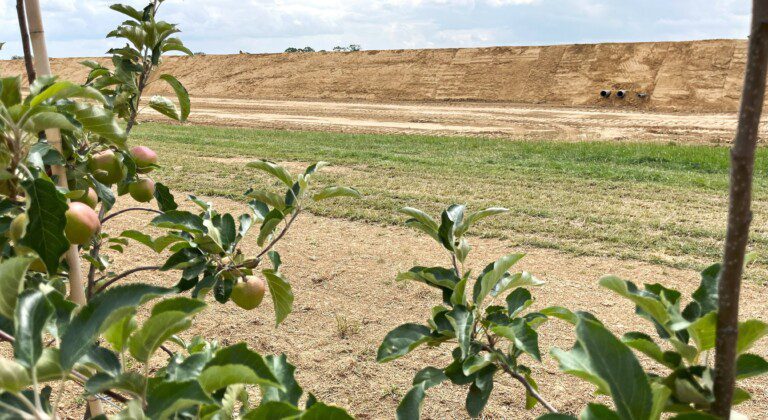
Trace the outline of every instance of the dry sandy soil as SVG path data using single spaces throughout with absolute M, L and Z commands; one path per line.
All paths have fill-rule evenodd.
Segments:
M 246 312 L 231 304 L 221 305 L 209 298 L 210 307 L 198 317 L 192 332 L 230 344 L 244 341 L 262 353 L 285 353 L 298 368 L 298 377 L 305 390 L 313 392 L 322 400 L 346 407 L 359 419 L 392 419 L 398 401 L 409 388 L 413 374 L 427 365 L 444 366 L 448 349 L 421 349 L 397 361 L 382 365 L 375 362 L 376 349 L 387 332 L 404 322 L 424 322 L 431 307 L 439 303 L 438 293 L 422 284 L 394 282 L 395 274 L 414 265 L 448 264 L 447 255 L 437 244 L 410 230 L 302 215 L 278 249 L 283 257 L 285 274 L 292 284 L 295 296 L 294 311 L 278 329 L 274 329 L 274 313 L 269 299 L 257 310 Z M 607 258 L 574 257 L 554 251 L 537 249 L 512 249 L 502 241 L 473 238 L 472 267 L 475 271 L 503 254 L 522 251 L 528 253 L 515 269 L 528 270 L 548 282 L 533 292 L 537 300 L 532 309 L 561 304 L 575 310 L 588 310 L 604 320 L 616 334 L 638 329 L 653 334 L 649 324 L 632 315 L 632 305 L 597 286 L 597 280 L 608 272 L 636 282 L 660 282 L 690 294 L 698 284 L 698 273 Z M 578 412 L 590 399 L 591 387 L 559 372 L 555 361 L 547 355 L 543 364 L 531 363 L 544 396 L 563 412 Z M 529 413 L 523 410 L 523 392 L 518 384 L 500 375 L 485 413 L 487 418 L 526 419 L 544 413 L 538 408 Z M 467 418 L 464 409 L 465 389 L 443 385 L 429 391 L 423 410 L 427 419 Z M 570 348 L 574 339 L 573 330 L 565 323 L 554 320 L 540 328 L 542 354 L 552 347 Z M 768 320 L 768 303 L 765 299 L 765 285 L 749 282 L 744 289 L 743 316 Z M 768 410 L 768 383 L 764 380 L 751 380 L 743 383 L 754 399 L 738 409 L 756 420 Z M 144 246 L 135 243 L 131 259 L 116 254 L 116 271 L 161 260 Z M 135 213 L 128 213 L 105 226 L 112 234 L 146 225 L 151 217 Z M 131 280 L 173 285 L 177 279 L 175 273 L 135 275 Z M 243 205 L 223 199 L 213 199 L 217 209 L 237 214 L 246 211 Z M 72 390 L 68 410 L 72 414 L 82 402 Z M 339 319 L 351 326 L 350 336 L 340 337 Z M 764 340 L 754 348 L 759 355 L 768 356 Z M 251 252 L 255 251 L 254 239 L 245 246 Z M 662 369 L 649 363 L 655 372 L 662 373 Z
M 498 103 L 369 103 L 211 98 L 192 97 L 193 112 L 190 118 L 192 123 L 279 129 L 334 131 L 362 133 L 450 135 L 486 136 L 581 141 L 588 140 L 673 141 L 691 143 L 717 143 L 731 141 L 737 121 L 735 113 L 680 113 L 631 109 L 617 109 Z M 144 113 L 147 118 L 168 121 L 148 107 Z

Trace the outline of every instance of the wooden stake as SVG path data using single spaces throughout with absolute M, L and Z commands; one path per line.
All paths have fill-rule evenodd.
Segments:
M 714 387 L 715 401 L 711 412 L 722 419 L 730 419 L 735 382 L 736 348 L 738 329 L 740 290 L 746 249 L 752 217 L 751 208 L 753 173 L 760 121 L 766 88 L 766 76 L 768 68 L 768 0 L 753 0 L 753 14 L 744 84 L 736 136 L 731 151 L 731 172 L 728 222 L 722 269 L 719 281 L 719 304 L 717 326 Z
M 38 0 L 24 0 L 26 5 L 27 20 L 32 48 L 34 52 L 34 66 L 38 76 L 46 76 L 51 74 L 51 70 L 47 50 L 40 7 Z M 69 269 L 70 300 L 81 306 L 86 304 L 86 298 L 84 293 L 82 272 L 77 245 L 72 245 L 65 255 Z M 50 144 L 60 152 L 62 152 L 61 132 L 57 129 L 46 130 L 46 136 Z M 57 176 L 59 186 L 67 188 L 66 167 L 55 164 L 52 168 L 52 173 Z M 89 408 L 93 417 L 104 413 L 100 400 L 93 398 L 88 398 Z

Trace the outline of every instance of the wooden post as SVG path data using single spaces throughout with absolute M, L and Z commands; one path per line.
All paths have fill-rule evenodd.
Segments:
M 738 331 L 740 289 L 745 255 L 752 215 L 751 208 L 753 172 L 760 122 L 766 87 L 766 74 L 768 67 L 768 0 L 753 0 L 753 14 L 745 77 L 736 136 L 731 151 L 731 172 L 728 222 L 722 269 L 719 281 L 719 304 L 717 326 L 714 386 L 715 402 L 711 412 L 722 419 L 730 418 L 735 382 L 736 346 Z
M 32 48 L 34 52 L 34 66 L 38 76 L 51 75 L 51 70 L 47 50 L 39 0 L 24 0 L 26 5 L 27 20 Z M 71 245 L 66 254 L 66 259 L 69 269 L 70 300 L 81 306 L 86 304 L 86 298 L 84 292 L 82 270 L 77 245 Z M 60 131 L 56 129 L 46 130 L 46 137 L 51 145 L 60 152 L 62 151 L 62 143 Z M 52 168 L 52 173 L 57 176 L 59 186 L 67 188 L 66 168 L 55 164 Z M 103 409 L 99 400 L 94 398 L 88 398 L 89 409 L 92 416 L 103 414 Z

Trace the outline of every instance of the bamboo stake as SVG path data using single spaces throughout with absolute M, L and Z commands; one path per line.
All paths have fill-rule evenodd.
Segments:
M 47 50 L 39 0 L 24 0 L 26 5 L 27 17 L 30 39 L 34 53 L 35 69 L 38 76 L 51 75 L 51 70 Z M 71 245 L 65 256 L 69 268 L 70 300 L 81 306 L 87 304 L 83 286 L 82 270 L 77 245 Z M 46 130 L 46 136 L 51 145 L 62 153 L 61 132 L 57 129 Z M 52 168 L 52 173 L 57 176 L 59 186 L 67 188 L 66 167 L 55 164 Z M 91 416 L 98 416 L 104 412 L 100 401 L 92 397 L 88 399 Z
M 711 412 L 721 418 L 730 419 L 735 382 L 736 348 L 738 333 L 739 303 L 742 274 L 752 215 L 751 209 L 753 174 L 760 122 L 766 88 L 766 79 L 768 68 L 768 0 L 753 0 L 753 14 L 746 69 L 737 132 L 731 151 L 731 168 L 730 191 L 727 233 L 724 250 L 723 267 L 720 276 L 718 289 L 719 303 L 717 329 L 714 386 L 715 401 Z

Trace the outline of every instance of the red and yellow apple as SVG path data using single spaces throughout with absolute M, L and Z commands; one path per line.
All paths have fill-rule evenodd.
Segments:
M 154 196 L 155 188 L 155 184 L 151 179 L 147 178 L 142 178 L 135 182 L 130 184 L 128 188 L 131 197 L 140 202 L 147 202 L 151 201 Z
M 88 168 L 96 179 L 100 182 L 107 185 L 118 183 L 125 177 L 126 173 L 125 168 L 112 150 L 107 150 L 98 153 L 92 156 L 88 163 Z
M 255 276 L 250 276 L 245 278 L 245 280 L 237 283 L 233 289 L 230 298 L 235 304 L 241 308 L 248 310 L 254 309 L 260 305 L 263 299 L 265 293 L 266 287 L 264 280 Z
M 144 146 L 136 146 L 131 149 L 131 153 L 136 164 L 137 168 L 137 172 L 143 174 L 151 172 L 154 168 L 152 165 L 156 165 L 158 158 L 157 154 L 153 150 L 148 147 Z
M 80 195 L 80 196 L 73 199 L 73 201 L 80 202 L 85 204 L 94 209 L 95 209 L 98 203 L 98 197 L 96 193 L 92 188 L 88 188 L 87 194 Z
M 84 245 L 88 243 L 93 235 L 100 229 L 100 222 L 97 213 L 90 207 L 84 203 L 76 202 L 69 203 L 69 208 L 66 212 L 66 218 L 65 235 L 71 244 Z

